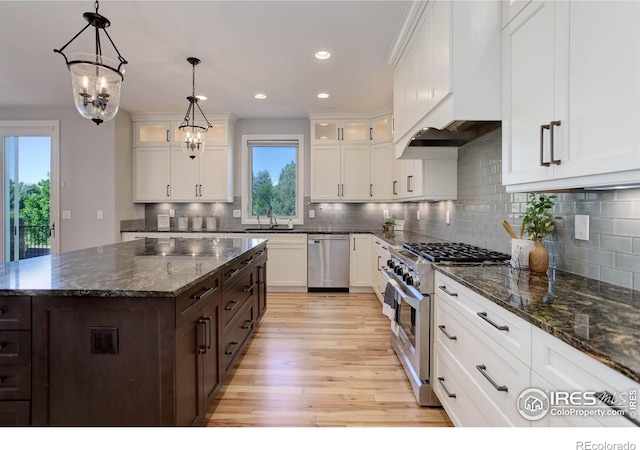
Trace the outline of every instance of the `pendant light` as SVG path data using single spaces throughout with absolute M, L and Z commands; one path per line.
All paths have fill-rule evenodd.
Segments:
M 124 76 L 124 65 L 128 63 L 121 55 L 106 30 L 110 25 L 110 21 L 98 13 L 99 1 L 94 2 L 95 12 L 84 12 L 83 17 L 89 23 L 60 49 L 54 49 L 54 52 L 59 53 L 63 56 L 71 73 L 74 102 L 79 113 L 84 117 L 90 119 L 98 125 L 113 118 L 117 113 L 119 106 L 121 86 Z M 62 51 L 90 26 L 94 26 L 95 30 L 95 53 L 71 53 L 68 58 Z M 102 55 L 102 49 L 100 39 L 100 30 L 102 30 L 117 53 L 117 61 Z
M 195 66 L 201 62 L 198 58 L 190 57 L 186 59 L 192 66 L 192 94 L 187 98 L 189 105 L 185 115 L 184 122 L 178 127 L 182 134 L 182 142 L 181 144 L 183 152 L 192 159 L 202 154 L 205 147 L 204 134 L 212 125 L 207 119 L 202 110 L 198 104 L 198 98 L 195 94 Z M 195 112 L 196 106 L 204 120 L 196 123 L 195 116 Z

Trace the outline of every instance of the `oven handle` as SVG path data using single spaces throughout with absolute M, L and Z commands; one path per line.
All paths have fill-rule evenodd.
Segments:
M 397 281 L 390 277 L 383 269 L 382 273 L 385 278 L 391 283 L 397 293 L 400 297 L 400 299 L 416 310 L 418 313 L 421 308 L 421 302 L 420 300 L 406 294 L 400 287 Z

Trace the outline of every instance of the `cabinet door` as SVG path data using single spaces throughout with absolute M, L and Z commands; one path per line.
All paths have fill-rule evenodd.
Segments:
M 218 201 L 229 202 L 233 201 L 232 188 L 232 176 L 231 153 L 228 147 L 224 146 L 207 146 L 203 154 L 195 159 L 198 159 L 199 200 L 204 201 Z
M 374 200 L 393 200 L 393 194 L 393 149 L 391 143 L 383 143 L 371 146 L 371 176 L 372 194 L 371 198 Z
M 341 189 L 340 164 L 341 166 L 340 149 L 340 144 L 328 146 L 314 146 L 311 150 L 311 199 L 315 201 L 339 200 Z
M 134 146 L 169 146 L 171 139 L 170 135 L 171 125 L 171 121 L 152 121 L 148 122 L 134 122 Z
M 394 141 L 398 141 L 405 133 L 407 129 L 405 114 L 406 104 L 406 77 L 405 64 L 402 57 L 398 62 L 394 70 Z
M 367 119 L 346 119 L 340 121 L 340 140 L 346 143 L 370 143 L 370 121 Z
M 542 136 L 541 126 L 556 120 L 567 119 L 555 116 L 554 106 L 555 72 L 556 62 L 554 32 L 556 28 L 555 14 L 556 2 L 531 2 L 502 32 L 503 70 L 503 184 L 513 184 L 552 179 L 554 168 L 541 165 L 541 157 L 548 163 L 550 154 L 543 155 L 543 136 L 549 145 L 548 129 Z
M 203 376 L 203 360 L 201 353 L 206 345 L 204 341 L 206 335 L 205 330 L 206 322 L 198 312 L 176 330 L 175 339 L 176 363 L 175 367 L 176 375 L 176 382 L 175 386 L 176 394 L 176 426 L 186 426 L 200 423 L 204 416 L 204 400 L 202 380 Z
M 357 287 L 369 287 L 372 285 L 371 278 L 371 241 L 370 234 L 352 234 L 350 237 L 351 252 L 350 253 L 350 286 Z
M 182 152 L 180 148 L 172 148 L 171 153 L 171 201 L 193 201 L 198 200 L 199 196 L 197 173 L 197 166 L 199 163 L 199 157 L 192 159 Z
M 433 7 L 433 97 L 432 106 L 434 106 L 443 100 L 453 91 L 452 84 L 452 72 L 451 68 L 452 64 L 452 14 L 453 2 L 449 1 L 438 0 L 434 2 Z
M 415 36 L 416 34 L 417 66 L 417 115 L 419 118 L 425 115 L 431 107 L 433 96 L 433 74 L 434 70 L 433 61 L 434 56 L 433 49 L 433 2 L 429 2 L 426 6 L 420 21 L 416 27 Z
M 167 147 L 137 147 L 134 151 L 134 160 L 135 170 L 134 175 L 135 197 L 135 201 L 141 202 L 168 201 L 170 197 L 170 149 Z
M 302 287 L 306 289 L 307 285 L 307 244 L 296 244 L 274 243 L 268 243 L 268 255 L 269 275 L 266 280 L 268 289 L 283 287 Z
M 640 168 L 640 85 L 640 28 L 637 24 L 640 13 L 640 2 L 609 1 L 605 2 L 570 2 L 563 7 L 569 9 L 569 58 L 567 91 L 569 119 L 567 132 L 564 122 L 556 131 L 568 133 L 568 147 L 563 147 L 560 155 L 561 163 L 553 168 L 555 179 L 626 171 Z
M 387 142 L 391 142 L 391 115 L 386 115 L 384 116 L 376 117 L 371 120 L 370 132 L 371 136 L 371 144 Z
M 409 42 L 408 42 L 403 54 L 405 69 L 405 88 L 406 92 L 405 105 L 405 122 L 410 125 L 417 123 L 417 115 L 418 101 L 417 103 L 418 87 L 417 71 L 418 65 L 418 57 L 416 43 L 416 35 L 414 34 Z
M 320 120 L 311 120 L 311 143 L 322 144 L 337 143 L 340 138 L 339 134 L 340 120 L 322 119 Z
M 371 177 L 370 172 L 371 162 L 371 153 L 369 145 L 355 144 L 350 145 L 342 144 L 342 161 L 341 192 L 343 200 L 349 200 L 366 201 L 371 199 Z M 334 166 L 333 171 L 337 170 Z
M 403 198 L 409 198 L 424 196 L 424 181 L 423 166 L 424 164 L 422 160 L 404 160 L 404 177 L 401 181 L 401 190 Z
M 203 362 L 203 393 L 205 397 L 205 409 L 210 402 L 213 401 L 222 384 L 222 366 L 220 357 L 221 331 L 220 296 L 218 295 L 203 308 L 203 317 L 205 325 L 203 330 L 205 334 L 204 339 L 205 350 L 202 356 Z

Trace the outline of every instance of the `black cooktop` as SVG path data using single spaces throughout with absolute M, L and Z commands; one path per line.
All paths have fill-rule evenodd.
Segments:
M 510 260 L 511 256 L 507 254 L 478 247 L 462 243 L 404 243 L 403 247 L 416 254 L 432 262 L 502 262 Z

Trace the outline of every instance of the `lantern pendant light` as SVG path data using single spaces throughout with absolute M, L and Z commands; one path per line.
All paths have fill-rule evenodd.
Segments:
M 181 142 L 182 151 L 192 159 L 202 154 L 205 147 L 204 135 L 212 125 L 207 119 L 202 110 L 198 104 L 198 99 L 195 94 L 195 66 L 199 64 L 200 60 L 194 57 L 190 57 L 186 59 L 192 66 L 192 94 L 187 98 L 189 105 L 185 115 L 184 122 L 178 127 L 182 134 L 182 144 Z M 204 120 L 196 123 L 195 116 L 195 112 L 196 106 Z
M 113 118 L 119 109 L 121 85 L 124 78 L 124 65 L 128 63 L 121 55 L 106 30 L 110 25 L 110 21 L 98 13 L 99 1 L 94 2 L 95 12 L 84 12 L 83 17 L 89 23 L 60 49 L 54 49 L 54 52 L 59 53 L 64 57 L 68 68 L 71 72 L 74 102 L 79 113 L 84 117 L 90 119 L 98 125 Z M 95 30 L 95 53 L 71 53 L 68 58 L 62 51 L 90 26 L 94 26 Z M 100 30 L 102 30 L 117 53 L 117 61 L 102 55 L 102 49 L 100 39 Z

